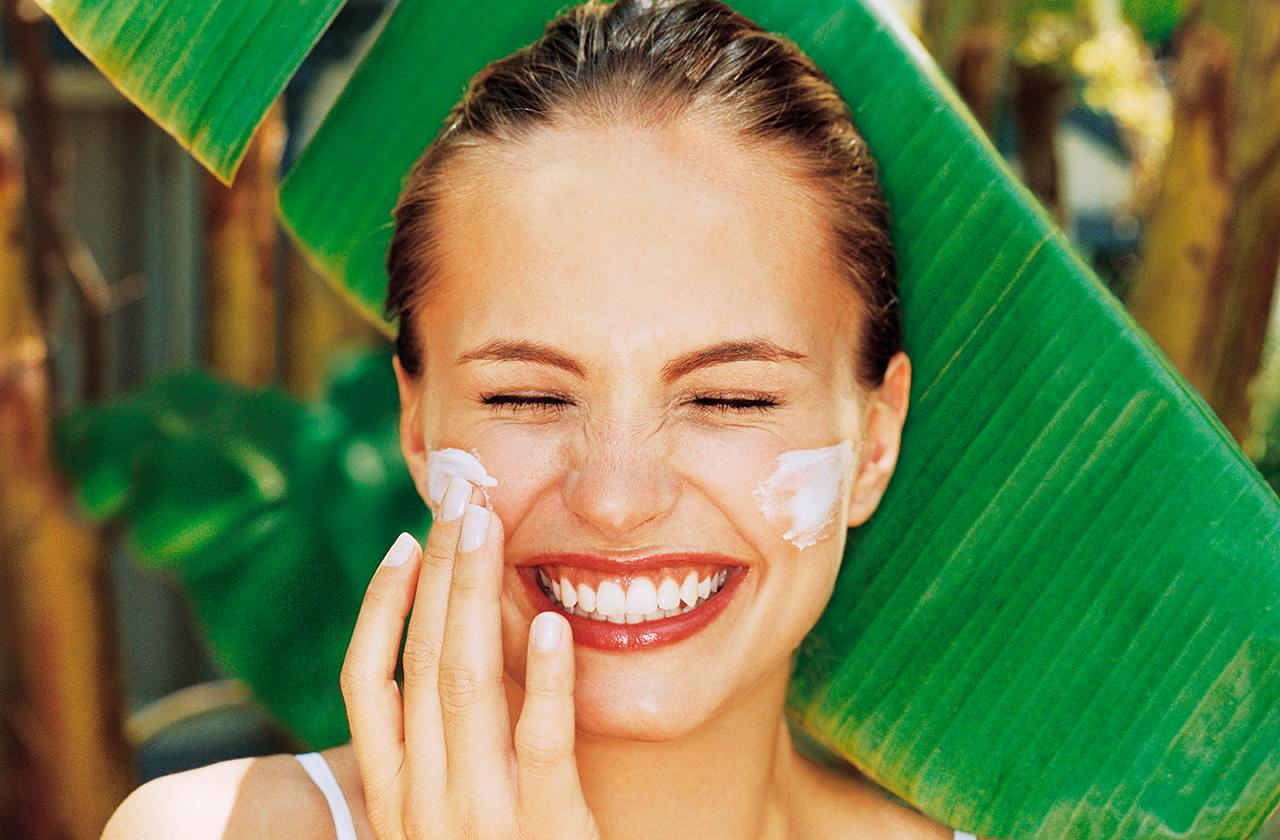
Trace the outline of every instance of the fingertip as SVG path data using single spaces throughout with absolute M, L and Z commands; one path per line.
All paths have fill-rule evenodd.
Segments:
M 402 532 L 397 538 L 382 560 L 382 565 L 395 567 L 404 565 L 416 553 L 421 551 L 421 547 L 416 539 L 409 532 Z
M 554 651 L 560 644 L 561 640 L 568 637 L 570 630 L 567 620 L 556 611 L 548 610 L 539 613 L 534 619 L 531 629 L 531 636 L 535 649 L 544 652 Z

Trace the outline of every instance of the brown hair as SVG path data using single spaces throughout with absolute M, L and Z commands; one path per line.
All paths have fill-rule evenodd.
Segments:
M 460 150 L 486 143 L 515 141 L 539 127 L 581 119 L 606 126 L 637 118 L 655 123 L 704 114 L 736 136 L 775 151 L 774 158 L 795 163 L 797 175 L 817 188 L 815 195 L 832 222 L 833 264 L 852 282 L 867 315 L 855 374 L 863 388 L 879 386 L 890 358 L 903 347 L 896 256 L 889 234 L 889 208 L 879 188 L 877 167 L 834 84 L 789 38 L 769 32 L 719 0 L 590 0 L 569 9 L 547 24 L 540 40 L 486 66 L 474 78 L 408 176 L 394 212 L 395 228 L 387 256 L 389 283 L 385 307 L 387 318 L 400 317 L 395 349 L 406 371 L 415 377 L 422 371 L 421 343 L 409 324 L 411 313 L 422 305 L 438 249 L 438 235 L 430 223 L 443 189 L 442 169 Z

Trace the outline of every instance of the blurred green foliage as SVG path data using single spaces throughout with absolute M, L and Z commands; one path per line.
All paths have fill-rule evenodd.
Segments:
M 337 677 L 367 580 L 396 535 L 405 529 L 422 538 L 431 516 L 415 489 L 399 450 L 397 393 L 387 350 L 340 355 L 324 397 L 306 405 L 273 388 L 254 390 L 219 380 L 204 370 L 188 369 L 157 379 L 127 398 L 77 411 L 56 421 L 55 444 L 60 465 L 75 476 L 78 498 L 91 517 L 124 519 L 132 549 L 143 563 L 176 576 L 190 596 L 213 655 L 227 672 L 246 681 L 265 706 L 302 740 L 318 750 L 350 739 Z
M 1138 27 L 1146 40 L 1155 43 L 1163 43 L 1168 41 L 1176 25 L 1192 4 L 1192 0 L 1123 0 L 1122 5 L 1123 14 Z

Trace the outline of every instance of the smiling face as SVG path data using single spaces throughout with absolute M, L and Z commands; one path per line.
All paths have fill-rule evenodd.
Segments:
M 830 268 L 826 228 L 807 188 L 718 131 L 685 121 L 661 128 L 542 129 L 516 146 L 480 148 L 450 165 L 451 186 L 441 208 L 442 250 L 426 303 L 412 313 L 425 355 L 422 376 L 408 378 L 399 364 L 403 451 L 425 499 L 429 452 L 449 448 L 475 452 L 496 485 L 485 489 L 505 528 L 506 571 L 501 607 L 506 672 L 522 684 L 528 623 L 550 605 L 537 583 L 537 563 L 558 585 L 563 574 L 576 596 L 585 585 L 600 602 L 638 592 L 627 605 L 642 610 L 673 603 L 671 583 L 686 597 L 691 572 L 705 591 L 722 577 L 726 585 L 701 607 L 652 623 L 681 630 L 644 636 L 645 626 L 575 617 L 575 625 L 633 641 L 662 640 L 624 650 L 577 645 L 576 720 L 585 733 L 653 740 L 686 733 L 782 666 L 816 621 L 832 591 L 848 529 L 866 520 L 879 501 L 895 463 L 910 377 L 906 355 L 895 356 L 882 387 L 866 392 L 853 379 L 862 314 L 853 287 Z M 673 551 L 715 555 L 639 569 L 618 561 Z M 546 554 L 597 554 L 616 564 L 569 557 L 552 567 Z M 794 536 L 807 515 L 809 539 Z M 834 521 L 821 525 L 826 504 Z M 704 609 L 712 620 L 691 620 Z

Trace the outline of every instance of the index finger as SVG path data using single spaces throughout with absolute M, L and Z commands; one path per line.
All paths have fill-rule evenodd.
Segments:
M 448 759 L 448 788 L 455 800 L 475 806 L 495 802 L 494 786 L 513 779 L 514 760 L 504 684 L 500 606 L 504 549 L 503 529 L 500 518 L 479 505 L 468 505 L 449 597 L 439 675 L 440 702 L 444 718 L 444 737 Z
M 427 536 L 404 652 L 404 741 L 409 760 L 410 789 L 419 797 L 435 797 L 442 794 L 447 763 L 438 690 L 438 673 L 448 601 L 463 513 L 467 504 L 484 498 L 469 480 L 455 475 L 441 500 L 439 516 L 434 518 Z
M 341 669 L 340 680 L 355 753 L 365 778 L 370 779 L 375 789 L 382 790 L 393 779 L 377 775 L 400 768 L 403 756 L 401 703 L 400 692 L 395 680 L 396 665 L 404 623 L 413 597 L 416 566 L 421 550 L 417 540 L 409 533 L 402 533 L 384 557 L 366 590 Z

